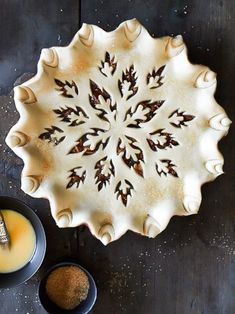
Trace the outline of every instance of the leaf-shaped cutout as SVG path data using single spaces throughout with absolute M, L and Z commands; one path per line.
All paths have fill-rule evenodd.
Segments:
M 39 135 L 39 138 L 43 140 L 49 142 L 47 143 L 51 143 L 55 146 L 56 146 L 62 142 L 66 137 L 67 136 L 60 136 L 58 135 L 62 133 L 65 132 L 61 129 L 55 126 L 51 126 L 50 128 L 45 128 L 46 132 L 43 133 Z
M 118 81 L 119 90 L 121 94 L 121 96 L 127 100 L 132 97 L 137 93 L 138 89 L 137 82 L 136 84 L 137 78 L 137 76 L 134 67 L 134 65 L 132 65 L 124 72 L 122 72 L 122 79 Z
M 99 68 L 102 74 L 107 77 L 110 77 L 115 73 L 117 65 L 117 62 L 115 62 L 115 56 L 110 55 L 107 51 L 105 54 L 105 56 L 104 61 L 101 61 L 101 66 Z
M 115 169 L 112 160 L 107 158 L 107 156 L 98 161 L 95 166 L 96 171 L 97 170 L 95 174 L 95 179 L 96 179 L 95 183 L 98 184 L 98 191 L 100 191 L 106 184 L 110 182 L 111 175 L 115 176 Z
M 185 123 L 189 122 L 195 118 L 195 116 L 187 114 L 186 115 L 184 111 L 181 111 L 178 109 L 176 110 L 170 114 L 168 118 L 171 125 L 177 128 L 181 128 L 183 126 L 189 126 Z
M 159 176 L 161 176 L 163 173 L 166 176 L 170 174 L 171 175 L 175 177 L 178 177 L 178 175 L 175 169 L 173 169 L 177 166 L 173 164 L 171 160 L 167 159 L 161 159 L 156 162 L 156 170 Z
M 115 189 L 115 194 L 117 195 L 117 199 L 121 197 L 122 202 L 125 206 L 127 205 L 128 197 L 131 197 L 132 195 L 132 190 L 134 190 L 134 188 L 133 186 L 128 180 L 124 179 L 125 180 L 120 180 L 117 185 Z
M 109 122 L 110 122 L 108 118 L 108 117 L 113 116 L 117 117 L 116 116 L 116 110 L 117 108 L 116 103 L 112 104 L 112 99 L 109 93 L 103 88 L 101 89 L 94 81 L 90 80 L 90 85 L 91 95 L 89 95 L 89 100 L 90 104 L 94 109 L 99 111 L 98 117 L 103 120 Z
M 165 64 L 158 69 L 158 70 L 155 69 L 151 72 L 153 73 L 148 73 L 147 78 L 147 84 L 150 89 L 155 89 L 161 87 L 163 84 L 162 79 L 163 81 L 164 76 L 162 74 L 165 68 Z
M 85 120 L 89 118 L 86 113 L 81 107 L 77 106 L 76 105 L 76 109 L 67 106 L 64 108 L 61 107 L 60 109 L 53 110 L 63 122 L 69 123 L 69 126 L 77 126 L 82 124 L 86 122 Z
M 179 144 L 174 138 L 172 134 L 165 131 L 165 129 L 160 129 L 150 133 L 150 137 L 146 139 L 150 147 L 153 151 L 157 151 L 157 149 L 164 149 L 171 148 L 174 146 L 178 146 Z
M 143 170 L 141 162 L 144 162 L 144 156 L 142 151 L 140 147 L 138 147 L 138 142 L 134 138 L 127 136 L 123 136 L 125 137 L 119 138 L 119 139 L 117 147 L 117 155 L 121 154 L 122 155 L 122 159 L 127 166 L 134 169 L 136 173 L 142 177 L 144 177 L 143 172 Z
M 68 154 L 71 154 L 83 152 L 83 155 L 91 155 L 97 152 L 101 145 L 103 150 L 109 142 L 109 137 L 104 137 L 105 130 L 96 128 L 92 128 L 92 132 L 89 132 L 84 134 L 77 140 L 77 144 L 70 150 Z
M 71 173 L 69 177 L 69 181 L 66 187 L 66 189 L 68 189 L 72 187 L 74 185 L 76 185 L 76 188 L 79 188 L 80 183 L 84 183 L 86 176 L 86 170 L 82 170 L 84 169 L 80 166 L 79 166 L 70 170 L 70 174 Z
M 137 104 L 136 106 L 132 106 L 126 113 L 124 120 L 126 123 L 127 127 L 134 128 L 140 128 L 140 124 L 142 123 L 146 123 L 153 119 L 153 118 L 156 114 L 158 109 L 163 105 L 164 101 L 164 100 L 155 101 L 145 100 L 147 101 L 142 101 Z
M 58 88 L 55 89 L 60 92 L 63 97 L 72 98 L 76 97 L 78 94 L 78 88 L 76 84 L 73 80 L 72 80 L 71 84 L 69 81 L 65 80 L 65 82 L 62 82 L 62 81 L 58 79 L 54 79 L 55 82 L 58 87 Z

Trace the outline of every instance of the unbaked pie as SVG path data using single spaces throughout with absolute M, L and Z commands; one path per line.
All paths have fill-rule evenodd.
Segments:
M 15 88 L 15 102 L 21 118 L 7 136 L 7 143 L 24 162 L 24 168 L 22 174 L 22 190 L 34 197 L 47 198 L 50 203 L 52 215 L 59 227 L 74 227 L 85 223 L 94 235 L 105 244 L 117 239 L 128 230 L 134 231 L 153 238 L 164 229 L 173 215 L 188 215 L 197 213 L 201 202 L 201 185 L 223 173 L 223 158 L 217 147 L 218 141 L 227 133 L 231 122 L 222 108 L 215 102 L 216 74 L 203 65 L 192 65 L 188 60 L 186 48 L 181 36 L 154 39 L 136 19 L 123 22 L 115 31 L 107 32 L 96 26 L 84 24 L 67 47 L 55 47 L 42 50 L 37 73 L 32 79 Z

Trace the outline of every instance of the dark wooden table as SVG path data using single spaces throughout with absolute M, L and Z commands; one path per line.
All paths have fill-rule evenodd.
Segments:
M 20 189 L 20 175 L 22 168 L 22 162 L 5 144 L 4 140 L 7 133 L 18 117 L 14 104 L 12 91 L 13 85 L 23 81 L 35 72 L 41 48 L 68 44 L 82 22 L 93 23 L 109 31 L 113 29 L 123 20 L 135 17 L 155 36 L 182 34 L 189 49 L 189 55 L 192 62 L 205 64 L 218 73 L 218 88 L 216 94 L 217 101 L 222 104 L 231 119 L 235 121 L 235 2 L 231 0 L 193 0 L 189 1 L 155 0 L 109 0 L 0 0 L 0 184 L 0 195 L 10 195 L 23 200 L 33 207 L 43 222 L 46 231 L 48 246 L 45 261 L 37 274 L 26 283 L 14 289 L 0 290 L 0 314 L 27 313 L 45 313 L 39 302 L 37 294 L 38 281 L 49 266 L 65 257 L 74 257 L 94 274 L 98 287 L 98 299 L 92 313 L 107 314 L 127 313 L 146 314 L 235 314 L 235 197 L 234 188 L 235 178 L 234 163 L 235 153 L 232 126 L 228 136 L 219 144 L 225 158 L 225 175 L 220 177 L 214 182 L 203 187 L 203 201 L 198 215 L 185 218 L 174 217 L 164 232 L 153 240 L 129 232 L 119 240 L 106 247 L 93 237 L 85 227 L 63 230 L 57 228 L 50 214 L 48 202 L 44 200 L 34 199 L 24 194 Z

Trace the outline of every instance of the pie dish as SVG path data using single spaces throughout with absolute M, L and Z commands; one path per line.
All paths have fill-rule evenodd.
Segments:
M 5 141 L 24 162 L 24 168 L 22 172 L 22 190 L 31 196 L 47 198 L 50 203 L 52 215 L 59 227 L 73 227 L 85 224 L 89 227 L 93 235 L 106 244 L 121 237 L 128 229 L 153 238 L 165 229 L 171 217 L 175 215 L 185 216 L 197 213 L 201 202 L 201 185 L 214 179 L 222 173 L 223 158 L 217 147 L 218 141 L 227 134 L 231 122 L 222 107 L 218 105 L 214 97 L 216 86 L 216 74 L 203 65 L 194 65 L 189 62 L 186 47 L 181 36 L 172 37 L 152 38 L 147 31 L 137 20 L 133 19 L 122 23 L 113 32 L 106 32 L 97 26 L 84 24 L 67 47 L 54 47 L 42 50 L 37 72 L 33 78 L 14 89 L 15 102 L 20 118 L 10 131 Z

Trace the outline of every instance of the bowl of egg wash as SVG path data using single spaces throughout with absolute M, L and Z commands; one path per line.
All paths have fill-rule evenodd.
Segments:
M 0 244 L 0 288 L 9 288 L 17 286 L 23 283 L 32 277 L 40 267 L 44 258 L 46 249 L 46 239 L 44 229 L 40 220 L 33 210 L 27 205 L 15 198 L 4 196 L 0 196 L 0 240 L 2 241 Z

